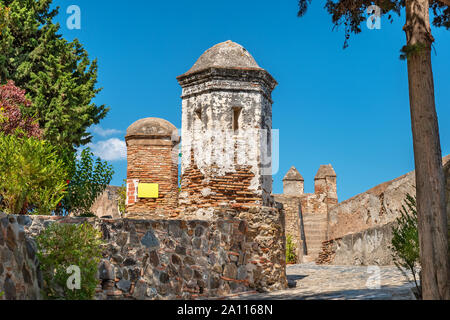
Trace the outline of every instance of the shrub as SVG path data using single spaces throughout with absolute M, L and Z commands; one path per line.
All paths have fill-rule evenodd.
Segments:
M 21 109 L 29 109 L 32 105 L 31 101 L 25 97 L 25 90 L 21 90 L 20 88 L 16 87 L 13 81 L 8 81 L 7 84 L 0 86 L 0 132 L 3 132 L 7 134 L 14 134 L 22 136 L 41 138 L 42 132 L 37 121 L 30 117 L 24 116 Z
M 404 272 L 404 268 L 410 270 L 413 276 L 419 297 L 421 296 L 421 290 L 417 280 L 419 274 L 420 264 L 420 252 L 417 215 L 416 204 L 416 199 L 407 193 L 405 201 L 406 207 L 402 204 L 401 216 L 396 219 L 396 225 L 392 228 L 393 234 L 391 250 L 393 251 L 393 257 L 394 263 L 401 272 L 407 276 Z
M 289 263 L 296 263 L 297 261 L 296 247 L 292 239 L 292 237 L 291 235 L 287 235 L 286 240 L 286 262 Z
M 66 160 L 67 166 L 71 168 L 70 179 L 68 187 L 68 191 L 62 202 L 62 210 L 61 214 L 73 213 L 77 215 L 91 215 L 90 209 L 99 195 L 104 191 L 111 180 L 114 172 L 111 166 L 106 161 L 102 161 L 99 157 L 95 161 L 93 154 L 89 148 L 86 148 L 82 151 L 79 159 L 69 159 L 66 154 Z
M 56 154 L 55 148 L 45 141 L 32 137 L 21 137 L 14 135 L 6 135 L 0 132 L 0 192 L 1 198 L 0 209 L 10 214 L 24 214 L 29 213 L 46 215 L 51 214 L 63 197 L 66 187 L 67 171 L 63 161 L 59 160 Z
M 97 277 L 98 262 L 100 261 L 102 249 L 101 233 L 88 223 L 78 225 L 72 224 L 63 224 L 53 223 L 36 238 L 38 250 L 37 256 L 39 260 L 44 282 L 43 289 L 43 295 L 45 299 L 84 300 L 88 300 L 93 299 L 98 282 Z M 68 288 L 67 282 L 71 274 L 67 274 L 67 269 L 71 266 L 76 266 L 80 268 L 81 278 L 81 288 L 72 290 Z

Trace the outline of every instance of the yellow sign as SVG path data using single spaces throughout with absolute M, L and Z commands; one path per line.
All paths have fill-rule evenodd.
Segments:
M 138 186 L 138 198 L 158 198 L 159 196 L 159 184 L 149 183 L 139 183 Z

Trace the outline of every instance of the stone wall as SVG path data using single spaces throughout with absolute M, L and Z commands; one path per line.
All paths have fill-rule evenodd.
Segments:
M 358 233 L 346 235 L 341 238 L 325 241 L 323 244 L 322 251 L 316 261 L 317 264 L 346 265 L 393 265 L 392 254 L 390 248 L 392 237 L 392 228 L 395 222 L 392 222 L 387 224 L 368 229 Z
M 25 233 L 33 238 L 51 223 L 91 223 L 102 232 L 105 243 L 103 258 L 99 266 L 99 285 L 97 289 L 96 299 L 189 299 L 226 296 L 233 293 L 249 291 L 271 291 L 286 288 L 284 221 L 283 212 L 278 209 L 263 207 L 251 207 L 239 210 L 228 207 L 214 209 L 214 220 L 154 220 L 108 219 L 40 216 L 21 217 L 21 225 Z
M 285 214 L 286 225 L 285 230 L 286 236 L 290 235 L 296 247 L 297 263 L 301 263 L 304 251 L 304 240 L 302 236 L 301 227 L 301 202 L 299 197 L 288 195 L 282 195 L 278 194 L 273 196 L 276 202 L 282 203 Z
M 336 206 L 332 207 L 328 214 L 328 226 L 327 237 L 329 240 L 343 237 L 348 234 L 352 234 L 395 221 L 396 218 L 400 216 L 400 211 L 404 202 L 407 192 L 413 196 L 416 194 L 415 185 L 415 172 L 412 171 L 396 179 L 384 183 L 354 197 L 340 203 Z M 443 162 L 448 181 L 449 170 L 450 155 L 443 158 Z
M 42 282 L 42 277 L 39 270 L 36 254 L 36 250 L 34 242 L 27 238 L 24 229 L 18 221 L 23 222 L 23 217 L 8 216 L 0 212 L 0 300 L 5 300 L 28 299 L 34 300 L 40 298 L 40 290 Z
M 355 233 L 392 222 L 400 215 L 401 208 L 407 193 L 415 196 L 415 175 L 413 171 L 394 180 L 379 185 L 367 191 L 340 203 L 329 211 L 328 216 L 328 239 L 332 239 L 341 238 L 346 235 Z
M 103 217 L 108 216 L 112 218 L 120 218 L 121 216 L 118 208 L 119 190 L 120 187 L 114 186 L 107 186 L 105 190 L 96 200 L 91 208 L 92 213 L 93 213 L 98 217 Z

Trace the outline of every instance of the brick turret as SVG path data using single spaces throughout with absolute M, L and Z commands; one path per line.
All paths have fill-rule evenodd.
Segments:
M 301 196 L 304 192 L 304 180 L 302 176 L 297 170 L 294 166 L 292 166 L 283 179 L 283 193 L 286 195 Z
M 180 141 L 176 127 L 169 122 L 165 120 L 157 118 L 146 118 L 137 121 L 129 127 L 125 138 L 127 146 L 127 201 L 126 199 L 127 212 L 132 215 L 137 213 L 141 216 L 145 216 L 151 214 L 156 209 L 160 210 L 176 208 L 178 199 L 178 145 Z
M 315 194 L 326 194 L 326 201 L 327 205 L 333 205 L 338 203 L 337 191 L 336 174 L 331 164 L 327 165 L 321 165 L 315 177 Z

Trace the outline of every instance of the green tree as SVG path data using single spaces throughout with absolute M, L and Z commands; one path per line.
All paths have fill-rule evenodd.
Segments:
M 37 256 L 39 260 L 44 282 L 43 289 L 43 295 L 45 299 L 56 300 L 90 300 L 94 298 L 96 286 L 99 282 L 97 278 L 98 264 L 101 258 L 102 248 L 101 232 L 97 231 L 92 225 L 85 223 L 79 225 L 71 224 L 63 224 L 53 223 L 39 235 L 36 239 L 38 250 Z M 75 266 L 79 268 L 80 272 L 80 289 L 75 289 L 68 288 L 67 283 L 71 274 L 66 272 L 70 266 Z
M 35 214 L 48 215 L 52 213 L 64 195 L 66 187 L 67 171 L 63 161 L 58 158 L 54 147 L 44 140 L 40 140 L 33 137 L 19 137 L 15 135 L 6 135 L 0 132 L 0 209 L 10 214 Z
M 406 36 L 406 45 L 401 48 L 401 57 L 407 60 L 411 117 L 415 163 L 415 169 L 417 192 L 417 206 L 422 272 L 422 290 L 424 299 L 450 299 L 450 265 L 447 255 L 448 248 L 447 229 L 447 219 L 445 205 L 445 188 L 438 123 L 435 103 L 433 75 L 431 61 L 431 49 L 434 39 L 431 33 L 431 27 L 429 15 L 430 6 L 434 14 L 433 24 L 437 27 L 450 28 L 450 0 L 326 0 L 325 8 L 332 17 L 332 23 L 336 26 L 345 25 L 345 38 L 344 47 L 346 47 L 351 33 L 361 33 L 361 24 L 366 22 L 366 11 L 372 5 L 377 5 L 381 10 L 381 15 L 388 15 L 388 19 L 392 21 L 392 14 L 400 14 L 404 6 L 406 14 L 404 29 Z M 312 0 L 299 0 L 299 7 L 298 16 L 303 16 Z
M 90 209 L 97 198 L 106 188 L 106 187 L 110 182 L 114 173 L 112 166 L 98 158 L 94 161 L 94 156 L 90 149 L 91 148 L 84 148 L 81 153 L 79 159 L 70 159 L 71 153 L 68 153 L 66 160 L 70 170 L 70 179 L 67 191 L 67 193 L 62 202 L 62 210 L 61 214 L 65 214 L 72 213 L 78 215 L 82 215 L 91 214 Z
M 0 22 L 2 26 L 0 37 L 0 81 L 13 80 L 17 86 L 27 91 L 27 96 L 33 103 L 33 107 L 23 111 L 36 118 L 44 132 L 43 138 L 60 147 L 72 149 L 90 142 L 93 137 L 86 131 L 90 126 L 97 123 L 106 116 L 108 109 L 103 105 L 99 106 L 91 102 L 101 89 L 96 88 L 98 67 L 97 60 L 90 61 L 87 52 L 76 38 L 72 43 L 64 39 L 59 33 L 59 24 L 53 23 L 53 19 L 58 13 L 59 8 L 51 9 L 52 0 L 0 0 Z

